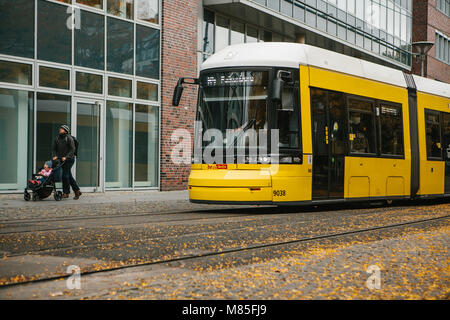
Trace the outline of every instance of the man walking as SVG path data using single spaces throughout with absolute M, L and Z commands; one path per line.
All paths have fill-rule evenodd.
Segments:
M 68 198 L 70 193 L 70 188 L 71 186 L 75 194 L 74 200 L 78 200 L 82 193 L 79 188 L 76 181 L 72 176 L 71 169 L 75 161 L 75 143 L 71 135 L 69 134 L 70 130 L 67 125 L 61 125 L 58 136 L 55 139 L 53 145 L 53 160 L 60 159 L 65 163 L 62 166 L 62 174 L 63 194 L 62 198 Z

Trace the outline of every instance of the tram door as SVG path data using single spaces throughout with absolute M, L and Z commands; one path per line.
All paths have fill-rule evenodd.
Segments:
M 345 96 L 340 93 L 326 91 L 318 89 L 311 89 L 312 121 L 313 155 L 313 160 L 312 195 L 313 199 L 343 198 L 344 194 L 344 175 L 346 146 L 345 139 L 347 130 L 346 127 L 346 118 L 345 107 L 346 103 Z
M 445 192 L 446 194 L 450 194 L 450 113 L 444 113 L 446 112 L 442 113 L 443 117 L 443 133 L 442 137 L 443 143 L 443 153 L 445 164 Z

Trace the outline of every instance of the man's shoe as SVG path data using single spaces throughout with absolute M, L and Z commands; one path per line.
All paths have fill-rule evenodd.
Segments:
M 82 194 L 80 190 L 76 190 L 78 191 L 75 191 L 75 195 L 74 200 L 78 200 L 79 198 Z
M 65 198 L 69 198 L 69 194 L 63 194 L 61 197 L 64 199 Z

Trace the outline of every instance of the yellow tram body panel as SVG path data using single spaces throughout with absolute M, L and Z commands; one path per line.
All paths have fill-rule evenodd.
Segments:
M 438 96 L 420 92 L 417 92 L 418 120 L 420 167 L 420 185 L 418 195 L 439 195 L 444 194 L 445 180 L 444 182 L 445 172 L 445 161 L 431 161 L 427 159 L 426 142 L 425 119 L 425 109 L 443 112 L 450 112 L 449 105 L 450 107 L 450 99 Z
M 248 202 L 260 202 L 264 203 L 275 202 L 283 202 L 306 201 L 311 200 L 311 179 L 312 165 L 308 163 L 309 156 L 305 155 L 303 160 L 304 164 L 300 165 L 295 165 L 277 164 L 271 165 L 251 164 L 227 165 L 227 169 L 222 169 L 225 165 L 193 165 L 189 179 L 189 194 L 191 200 L 211 201 Z
M 410 195 L 410 183 L 411 167 L 410 160 L 411 156 L 408 99 L 408 93 L 406 89 L 399 87 L 353 76 L 323 69 L 311 67 L 309 68 L 310 82 L 310 86 L 322 89 L 337 91 L 355 95 L 397 103 L 402 105 L 403 127 L 403 134 L 405 150 L 403 159 L 382 158 L 349 156 L 345 156 L 344 198 L 350 199 L 355 198 L 398 197 Z M 311 105 L 308 99 L 305 109 Z M 304 135 L 309 133 L 303 132 Z
M 402 159 L 388 159 L 378 158 L 356 157 L 345 157 L 345 164 L 344 198 L 366 198 L 389 197 L 396 197 L 405 196 L 410 194 L 410 177 L 411 167 L 409 161 Z

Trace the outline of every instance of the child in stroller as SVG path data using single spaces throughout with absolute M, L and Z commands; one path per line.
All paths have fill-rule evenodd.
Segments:
M 44 167 L 40 169 L 38 173 L 32 175 L 32 179 L 28 180 L 27 188 L 25 188 L 24 193 L 24 200 L 29 201 L 31 198 L 33 201 L 45 199 L 50 196 L 53 191 L 54 195 L 54 199 L 59 202 L 62 198 L 62 191 L 58 191 L 56 188 L 56 182 L 61 181 L 61 167 L 63 163 L 59 163 L 59 161 L 50 161 L 45 161 Z M 28 190 L 33 191 L 31 196 Z
M 46 180 L 50 175 L 52 171 L 52 161 L 48 161 L 44 163 L 44 168 L 35 175 L 35 179 L 34 180 L 32 179 L 28 180 L 28 184 L 32 189 L 35 185 L 38 186 Z

